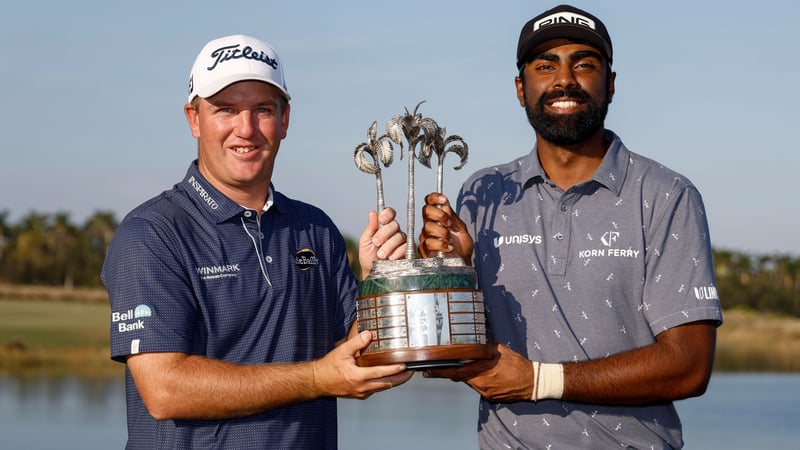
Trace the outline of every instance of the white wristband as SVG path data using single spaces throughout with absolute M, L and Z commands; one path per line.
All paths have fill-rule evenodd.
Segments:
M 534 382 L 531 400 L 535 402 L 540 400 L 549 399 L 560 399 L 563 394 L 564 383 L 563 364 L 556 364 L 544 363 L 533 361 L 533 370 Z

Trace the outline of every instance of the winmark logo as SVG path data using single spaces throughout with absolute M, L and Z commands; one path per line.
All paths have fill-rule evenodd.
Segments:
M 542 244 L 542 236 L 538 235 L 522 234 L 523 235 L 501 236 L 494 238 L 493 242 L 496 249 L 503 245 L 511 245 L 515 244 L 517 245 Z
M 111 317 L 112 323 L 117 323 L 118 331 L 120 333 L 131 331 L 144 329 L 145 324 L 142 318 L 150 317 L 152 316 L 152 312 L 149 306 L 142 304 L 133 309 L 122 312 L 113 312 Z M 133 322 L 128 322 L 131 320 L 136 320 Z
M 201 276 L 201 279 L 207 280 L 211 279 L 231 277 L 237 277 L 240 271 L 239 262 L 234 264 L 198 267 L 194 270 Z
M 318 264 L 318 260 L 315 255 L 315 253 L 312 249 L 306 248 L 297 251 L 294 255 L 295 259 L 295 263 L 299 269 L 305 271 L 310 269 L 314 266 Z

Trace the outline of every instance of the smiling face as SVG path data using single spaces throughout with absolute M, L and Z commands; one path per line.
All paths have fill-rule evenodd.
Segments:
M 198 141 L 198 168 L 202 175 L 214 186 L 231 199 L 245 206 L 260 210 L 265 201 L 280 143 L 286 136 L 289 120 L 289 106 L 276 87 L 260 81 L 241 81 L 231 85 L 209 98 L 196 98 L 194 102 L 186 105 L 185 112 L 192 134 Z
M 609 104 L 613 95 L 615 74 L 611 72 L 605 60 L 597 49 L 587 45 L 566 40 L 560 39 L 547 42 L 534 49 L 532 59 L 522 69 L 521 76 L 516 79 L 517 95 L 521 105 L 525 108 L 529 121 L 540 137 L 552 143 L 560 145 L 569 145 L 579 143 L 602 131 Z

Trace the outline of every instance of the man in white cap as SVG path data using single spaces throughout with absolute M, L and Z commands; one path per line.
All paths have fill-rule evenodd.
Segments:
M 282 62 L 272 47 L 252 37 L 237 35 L 213 40 L 203 48 L 192 67 L 185 116 L 198 145 L 198 158 L 191 163 L 184 179 L 169 190 L 135 208 L 122 221 L 110 246 L 101 275 L 111 302 L 111 357 L 125 364 L 129 449 L 194 448 L 337 448 L 336 397 L 364 398 L 407 381 L 411 375 L 402 364 L 361 368 L 354 358 L 371 341 L 370 333 L 353 331 L 357 283 L 349 267 L 344 239 L 326 214 L 317 208 L 279 193 L 271 183 L 277 152 L 289 126 L 290 98 L 284 78 Z M 359 259 L 366 272 L 374 260 L 403 258 L 405 239 L 390 208 L 380 214 L 370 211 L 367 226 L 359 241 Z
M 487 324 L 494 348 L 494 358 L 455 369 L 433 370 L 426 374 L 466 382 L 480 394 L 479 448 L 605 449 L 620 448 L 653 449 L 679 448 L 683 445 L 681 423 L 672 401 L 703 394 L 707 386 L 713 365 L 716 330 L 722 319 L 711 257 L 710 238 L 702 198 L 694 185 L 682 175 L 627 149 L 619 137 L 603 125 L 615 88 L 611 40 L 604 24 L 595 15 L 568 5 L 561 5 L 535 16 L 522 27 L 517 48 L 516 94 L 535 132 L 535 145 L 527 155 L 477 171 L 463 185 L 454 211 L 443 195 L 429 194 L 423 215 L 425 222 L 420 250 L 425 254 L 442 251 L 474 263 L 484 295 Z

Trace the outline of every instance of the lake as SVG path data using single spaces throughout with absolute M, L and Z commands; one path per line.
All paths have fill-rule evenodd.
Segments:
M 10 450 L 103 450 L 123 448 L 126 434 L 124 392 L 121 380 L 93 382 L 71 377 L 59 379 L 22 379 L 0 376 L 0 448 Z M 416 374 L 406 385 L 375 395 L 366 401 L 340 400 L 340 446 L 341 450 L 448 449 L 476 449 L 477 395 L 464 385 L 443 380 L 427 380 Z M 798 445 L 797 428 L 800 423 L 800 374 L 714 374 L 707 393 L 703 397 L 677 402 L 684 425 L 686 449 L 713 450 L 717 449 L 794 448 Z

